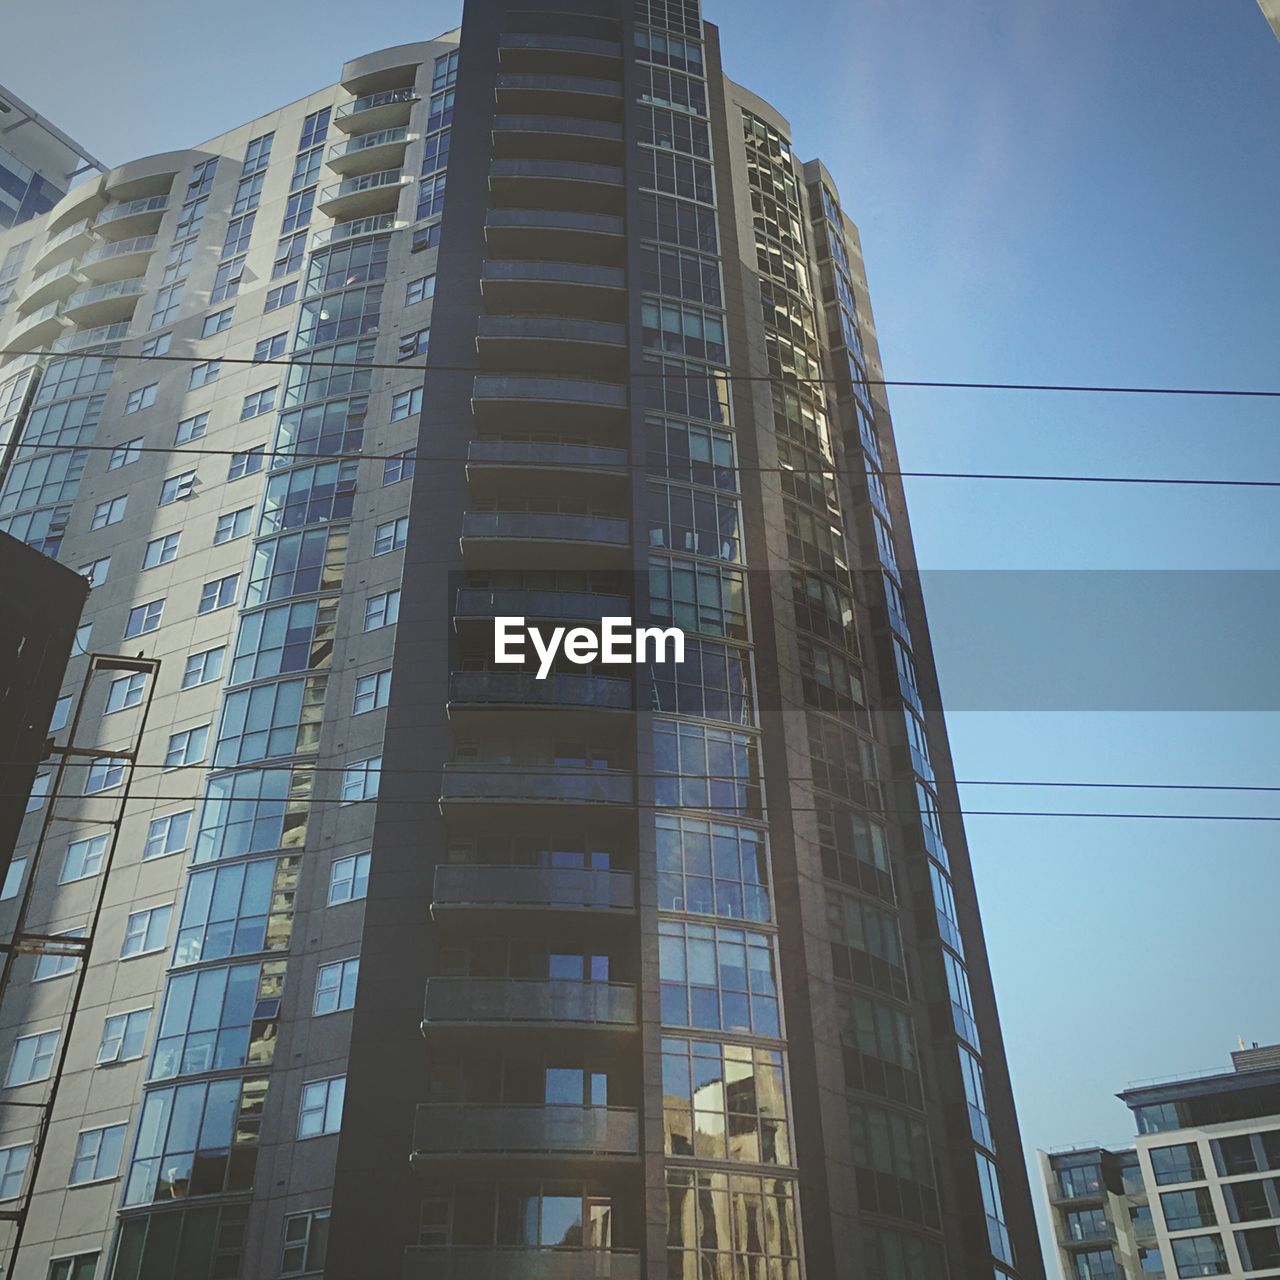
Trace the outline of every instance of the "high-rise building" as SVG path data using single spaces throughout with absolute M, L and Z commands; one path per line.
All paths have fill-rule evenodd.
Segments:
M 964 1280 L 1044 1275 L 910 537 L 857 232 L 825 167 L 796 162 L 786 119 L 722 74 L 717 33 L 691 0 L 468 0 L 460 31 L 354 59 L 336 83 L 194 149 L 135 160 L 78 189 L 23 232 L 33 241 L 1 339 L 0 430 L 11 441 L 0 526 L 91 576 L 92 645 L 161 659 L 154 692 L 131 677 L 108 685 L 89 720 L 109 748 L 143 694 L 154 693 L 77 1017 L 67 1032 L 65 965 L 21 963 L 0 1015 L 1 1102 L 42 1099 L 61 1036 L 71 1047 L 44 1149 L 19 1108 L 0 1110 L 0 1192 L 23 1218 L 21 1276 L 378 1278 Z M 686 630 L 686 660 L 625 667 L 558 662 L 548 678 L 495 661 L 495 618 L 598 629 L 605 617 Z M 31 928 L 80 929 L 103 860 L 89 819 L 41 850 Z M 99 764 L 81 782 L 86 807 L 124 776 Z
M 1064 1280 L 1144 1280 L 1148 1277 L 1280 1276 L 1280 1045 L 1255 1046 L 1232 1053 L 1232 1071 L 1175 1078 L 1128 1087 L 1117 1095 L 1131 1110 L 1137 1134 L 1133 1148 L 1114 1152 L 1092 1147 L 1040 1155 L 1048 1194 Z
M 1263 12 L 1276 34 L 1280 38 L 1280 0 L 1259 0 L 1260 5 Z

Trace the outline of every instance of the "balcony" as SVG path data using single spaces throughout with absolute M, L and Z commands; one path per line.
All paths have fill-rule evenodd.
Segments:
M 598 491 L 602 481 L 625 481 L 629 475 L 627 451 L 621 449 L 545 441 L 474 440 L 469 446 L 467 472 L 472 493 L 477 496 L 524 489 L 532 473 L 553 474 L 570 491 L 585 495 Z
M 130 326 L 129 320 L 87 329 L 81 328 L 74 329 L 55 340 L 50 346 L 50 350 L 59 354 L 120 342 L 127 337 Z
M 458 977 L 432 977 L 427 984 L 423 1032 L 449 1028 L 506 1030 L 522 1024 L 550 1028 L 570 1028 L 632 1033 L 636 1028 L 637 995 L 635 986 L 617 983 Z
M 390 212 L 339 223 L 330 228 L 317 231 L 312 238 L 312 249 L 362 236 L 391 232 L 404 229 L 411 224 L 407 221 L 397 219 L 395 212 Z
M 153 195 L 107 206 L 98 213 L 94 223 L 94 231 L 100 233 L 108 228 L 114 239 L 133 237 L 156 232 L 169 206 L 169 195 Z
M 80 269 L 87 278 L 97 283 L 145 274 L 149 257 L 158 241 L 157 235 L 145 235 L 101 244 L 89 250 L 81 260 Z
M 565 75 L 522 73 L 499 73 L 495 82 L 498 114 L 562 114 L 575 117 L 614 120 L 622 120 L 624 104 L 622 84 L 616 80 Z
M 85 217 L 68 226 L 47 240 L 32 262 L 32 269 L 46 269 L 60 260 L 78 255 L 93 240 L 89 219 Z
M 329 168 L 342 175 L 362 174 L 402 166 L 408 144 L 416 139 L 417 134 L 410 134 L 406 127 L 399 126 L 356 136 L 330 147 L 325 160 Z
M 68 326 L 65 318 L 66 304 L 62 299 L 55 299 L 30 314 L 19 319 L 10 331 L 5 346 L 12 352 L 35 349 L 50 344 Z
M 519 1159 L 573 1156 L 576 1168 L 584 1162 L 637 1157 L 639 1149 L 638 1112 L 633 1108 L 580 1105 L 474 1105 L 420 1104 L 416 1110 L 411 1166 L 418 1169 L 432 1168 L 442 1159 L 453 1161 L 461 1158 L 502 1159 L 504 1166 Z
M 577 513 L 522 511 L 477 511 L 464 514 L 461 546 L 469 569 L 498 568 L 581 569 L 599 567 L 626 568 L 630 563 L 630 525 L 628 519 Z
M 432 917 L 478 912 L 498 911 L 630 914 L 635 910 L 634 875 L 629 872 L 581 867 L 503 866 L 480 864 L 444 864 L 435 869 Z
M 505 33 L 501 36 L 499 46 L 499 66 L 506 72 L 538 72 L 594 76 L 619 76 L 621 72 L 622 49 L 619 42 L 588 37 L 548 34 Z
M 494 618 L 520 616 L 530 619 L 560 622 L 597 622 L 606 617 L 627 617 L 632 615 L 633 605 L 627 597 L 600 593 L 523 590 L 493 591 L 475 588 L 461 588 L 457 594 L 455 605 L 455 627 L 472 622 L 491 623 Z
M 490 253 L 501 259 L 536 258 L 587 263 L 616 264 L 625 260 L 625 225 L 622 218 L 614 215 L 532 209 L 497 209 L 488 211 L 485 223 L 486 242 Z
M 539 1248 L 447 1248 L 411 1247 L 405 1251 L 401 1280 L 642 1280 L 639 1253 L 614 1250 Z
M 632 683 L 629 679 L 575 673 L 552 674 L 539 680 L 533 672 L 503 671 L 452 672 L 450 680 L 449 718 L 454 721 L 476 712 L 488 715 L 498 711 L 521 713 L 536 710 L 545 720 L 551 712 L 557 724 L 562 722 L 561 712 L 576 718 L 603 713 L 630 712 L 633 707 Z
M 479 813 L 486 821 L 505 816 L 516 822 L 542 817 L 548 810 L 560 809 L 579 814 L 588 808 L 600 814 L 627 815 L 634 803 L 632 773 L 619 770 L 559 769 L 549 766 L 494 765 L 457 762 L 446 765 L 442 775 L 440 806 L 445 815 L 458 820 Z
M 494 369 L 537 372 L 541 370 L 571 368 L 585 372 L 624 373 L 629 365 L 626 326 L 609 322 L 553 317 L 555 316 L 479 316 L 476 346 L 481 364 Z
M 560 429 L 571 430 L 577 426 L 609 426 L 623 429 L 629 421 L 628 389 L 622 384 L 574 378 L 531 376 L 480 375 L 474 379 L 472 407 L 476 422 L 481 428 L 512 429 L 554 421 Z
M 56 300 L 64 299 L 79 286 L 86 284 L 86 277 L 79 273 L 75 260 L 69 258 L 43 272 L 33 280 L 23 295 L 19 307 L 20 311 L 26 312 L 40 308 Z
M 145 277 L 135 276 L 88 287 L 73 293 L 65 305 L 66 314 L 80 326 L 90 326 L 128 319 L 132 315 L 138 299 L 146 290 Z
M 317 208 L 325 215 L 341 221 L 395 212 L 399 203 L 400 191 L 414 181 L 412 177 L 395 168 L 347 179 L 322 190 L 317 200 Z
M 614 163 L 622 156 L 624 139 L 622 126 L 616 122 L 549 115 L 500 115 L 493 120 L 492 135 L 494 155 L 501 158 L 543 158 Z
M 418 90 L 410 85 L 367 94 L 337 108 L 333 115 L 333 125 L 346 134 L 360 134 L 408 125 L 413 107 L 421 99 Z
M 505 207 L 620 213 L 625 210 L 626 194 L 623 170 L 619 166 L 572 160 L 538 158 L 530 159 L 498 159 L 491 161 L 489 186 L 494 205 Z
M 625 273 L 622 269 L 585 263 L 512 260 L 488 260 L 483 264 L 481 284 L 485 305 L 490 314 L 549 315 L 620 321 L 625 319 L 627 298 Z

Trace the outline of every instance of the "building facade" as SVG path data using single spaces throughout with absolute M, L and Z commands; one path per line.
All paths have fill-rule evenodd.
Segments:
M 1259 0 L 1262 11 L 1275 32 L 1280 38 L 1280 0 Z
M 554 1277 L 928 1280 L 1041 1276 L 1031 1205 L 897 466 L 859 240 L 826 168 L 797 162 L 785 118 L 722 74 L 717 34 L 693 0 L 468 2 L 459 32 L 355 59 L 335 84 L 195 149 L 134 161 L 85 184 L 23 231 L 32 243 L 0 330 L 0 527 L 91 577 L 86 645 L 160 658 L 156 689 L 108 681 L 88 717 L 107 748 L 127 741 L 144 694 L 153 694 L 136 761 L 85 767 L 75 825 L 40 850 L 33 909 L 50 933 L 80 929 L 91 893 L 105 889 L 84 991 L 68 1029 L 68 966 L 21 964 L 0 1013 L 1 1102 L 43 1097 L 55 1048 L 70 1035 L 65 1077 L 43 1145 L 17 1107 L 0 1111 L 0 1189 L 23 1217 L 20 1275 L 57 1277 Z M 607 616 L 686 630 L 686 662 L 623 670 L 560 663 L 545 681 L 494 661 L 494 619 L 594 626 Z M 131 801 L 105 887 L 93 806 L 127 783 Z

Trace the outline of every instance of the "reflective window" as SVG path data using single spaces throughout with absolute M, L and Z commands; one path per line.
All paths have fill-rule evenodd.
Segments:
M 172 910 L 171 904 L 129 914 L 121 950 L 121 959 L 151 953 L 165 949 L 167 942 Z
M 267 758 L 311 752 L 317 750 L 327 681 L 327 676 L 313 676 L 306 679 L 291 680 L 230 692 L 225 696 L 213 763 L 219 767 L 253 762 Z
M 105 1019 L 96 1060 L 98 1066 L 141 1058 L 143 1054 L 151 1010 L 147 1008 L 109 1016 Z
M 191 810 L 181 812 L 156 818 L 150 821 L 142 854 L 143 861 L 178 852 L 186 848 L 191 816 Z
M 1198 1145 L 1193 1143 L 1150 1148 L 1149 1154 L 1156 1183 L 1162 1185 L 1200 1181 L 1205 1177 Z
M 297 1137 L 303 1139 L 339 1132 L 345 1092 L 345 1077 L 338 1077 L 304 1084 L 300 1104 Z
M 331 661 L 337 609 L 336 599 L 278 605 L 243 617 L 240 622 L 229 681 L 233 685 L 297 671 L 314 670 L 327 667 Z
M 657 818 L 658 909 L 766 922 L 771 919 L 768 879 L 768 856 L 765 834 L 751 828 L 661 813 Z
M 323 1015 L 354 1007 L 359 968 L 359 957 L 318 967 L 313 1005 L 313 1015 Z
M 304 843 L 312 780 L 310 771 L 279 768 L 268 770 L 245 770 L 209 779 L 197 837 L 194 861 L 199 863 L 279 848 L 299 847 Z
M 371 854 L 367 852 L 335 860 L 331 868 L 328 902 L 330 906 L 365 898 L 367 891 Z
M 781 1034 L 772 939 L 766 935 L 728 928 L 664 920 L 660 922 L 660 962 L 663 1024 L 670 1026 L 746 1032 L 775 1037 Z
M 7 1088 L 45 1079 L 50 1075 L 60 1033 L 57 1029 L 19 1037 L 15 1042 L 5 1083 Z
M 127 1124 L 119 1124 L 83 1131 L 79 1134 L 68 1185 L 74 1185 L 115 1178 L 119 1171 Z
M 724 816 L 761 816 L 761 781 L 757 741 L 753 736 L 740 732 L 659 720 L 654 723 L 655 802 L 661 807 L 707 809 Z
M 190 873 L 173 956 L 174 967 L 259 952 L 287 950 L 291 936 L 300 860 L 295 856 L 278 859 L 261 860 Z

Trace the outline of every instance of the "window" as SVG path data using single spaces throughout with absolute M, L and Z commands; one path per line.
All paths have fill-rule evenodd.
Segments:
M 325 141 L 331 116 L 331 108 L 326 107 L 309 115 L 305 118 L 298 146 L 298 151 L 303 151 Z
M 384 707 L 388 704 L 391 681 L 391 671 L 387 670 L 357 678 L 354 697 L 353 714 L 358 715 Z
M 209 726 L 205 725 L 182 731 L 170 736 L 163 766 L 167 769 L 200 763 L 204 758 L 207 744 Z
M 313 670 L 328 665 L 334 636 L 337 607 L 336 598 L 323 602 L 314 600 L 277 606 L 249 614 L 241 619 L 231 670 L 230 684 L 238 684 L 248 680 L 264 679 L 294 671 Z
M 169 323 L 177 317 L 185 289 L 185 280 L 165 285 L 157 291 L 156 301 L 149 325 L 151 329 L 159 328 Z
M 204 437 L 207 432 L 209 413 L 205 412 L 183 420 L 179 422 L 175 436 L 175 446 L 179 446 Z
M 115 1178 L 118 1174 L 127 1125 L 121 1124 L 80 1131 L 68 1185 L 76 1185 Z
M 64 952 L 49 952 L 39 956 L 35 966 L 32 981 L 39 982 L 67 975 L 75 970 L 77 962 L 83 956 L 74 950 Z M 82 927 L 54 936 L 68 939 L 83 938 L 86 931 Z
M 102 1037 L 97 1045 L 97 1065 L 104 1066 L 110 1062 L 129 1062 L 142 1056 L 142 1050 L 147 1038 L 147 1025 L 151 1020 L 151 1009 L 135 1009 L 127 1014 L 113 1014 L 102 1022 Z
M 143 860 L 150 860 L 179 852 L 186 848 L 192 811 L 188 810 L 152 819 L 149 824 L 142 855 Z
M 105 584 L 108 576 L 111 562 L 111 556 L 101 558 L 79 568 L 78 572 L 89 580 L 90 589 L 95 589 Z
M 234 306 L 220 311 L 207 316 L 203 322 L 201 337 L 206 338 L 222 333 L 231 326 L 234 313 Z
M 158 390 L 158 384 L 150 384 L 146 386 L 135 389 L 129 392 L 126 398 L 125 413 L 131 414 L 152 406 L 156 401 Z
M 708 809 L 726 818 L 733 816 L 757 816 L 761 813 L 760 774 L 757 742 L 752 736 L 740 732 L 691 724 L 656 721 L 655 726 L 655 758 L 657 803 L 661 807 L 683 807 Z
M 287 950 L 290 942 L 300 861 L 296 856 L 277 859 L 262 859 L 194 872 L 190 877 L 174 950 L 173 963 L 174 968 L 258 952 Z
M 117 758 L 110 758 L 95 762 L 89 766 L 84 789 L 84 795 L 92 795 L 119 786 L 124 778 L 126 762 Z
M 277 387 L 273 386 L 248 395 L 244 398 L 240 417 L 242 421 L 271 412 L 274 407 Z
M 126 509 L 127 495 L 99 503 L 95 508 L 90 527 L 91 530 L 97 530 L 119 522 L 123 519 Z
M 422 220 L 439 215 L 443 211 L 447 184 L 447 173 L 441 172 L 434 176 L 423 177 L 420 181 L 416 220 Z
M 712 1030 L 739 1031 L 775 1037 L 780 1035 L 776 973 L 772 941 L 767 935 L 716 926 L 666 921 L 660 923 L 660 963 L 662 1018 L 664 1025 Z
M 449 161 L 451 146 L 451 130 L 444 130 L 427 138 L 424 143 L 421 171 L 423 175 L 437 173 L 447 168 Z
M 409 282 L 406 286 L 406 305 L 412 305 L 433 298 L 435 292 L 436 276 L 432 274 Z
M 429 102 L 428 121 L 424 132 L 431 133 L 451 124 L 453 117 L 455 97 L 454 89 L 450 88 L 431 95 Z
M 203 585 L 197 611 L 199 616 L 235 604 L 238 587 L 239 574 L 232 574 Z
M 258 207 L 265 177 L 264 173 L 260 172 L 241 178 L 237 186 L 231 210 L 232 215 L 237 216 L 254 212 Z
M 1209 1188 L 1194 1188 L 1183 1191 L 1165 1192 L 1159 1196 L 1168 1232 L 1176 1232 L 1190 1229 L 1217 1226 L 1217 1220 Z
M 229 222 L 226 236 L 220 257 L 225 260 L 245 254 L 248 250 L 256 217 L 253 212 L 233 219 Z
M 197 234 L 201 230 L 204 216 L 208 206 L 208 196 L 206 195 L 184 205 L 178 222 L 175 228 L 175 235 L 179 237 L 185 237 Z
M 94 1252 L 51 1260 L 47 1280 L 95 1280 L 99 1256 L 98 1252 Z
M 213 545 L 220 545 L 247 535 L 250 529 L 253 507 L 247 507 L 239 510 L 221 515 L 216 523 L 213 541 Z
M 298 1138 L 303 1139 L 339 1132 L 345 1091 L 345 1076 L 303 1084 L 298 1125 Z
M 1218 1235 L 1200 1235 L 1202 1236 L 1185 1237 L 1172 1240 L 1173 1259 L 1178 1278 L 1212 1276 L 1227 1273 L 1227 1261 L 1222 1240 Z
M 163 482 L 158 505 L 163 506 L 192 497 L 197 475 L 196 471 L 189 471 L 167 479 Z
M 0 901 L 8 901 L 16 897 L 20 889 L 28 862 L 27 857 L 13 859 L 9 866 L 3 884 L 0 888 Z M 333 885 L 331 881 L 330 900 L 332 906 Z
M 330 1214 L 328 1207 L 286 1217 L 281 1268 L 281 1276 L 290 1276 L 322 1271 L 325 1265 Z
M 404 547 L 407 539 L 408 518 L 404 517 L 376 526 L 373 550 L 375 556 L 386 554 Z
M 297 291 L 297 280 L 272 289 L 267 293 L 264 308 L 264 314 L 289 305 L 294 301 Z
M 272 132 L 260 136 L 250 141 L 246 149 L 245 157 L 242 169 L 242 174 L 252 174 L 266 168 L 269 162 L 274 133 Z
M 107 465 L 107 471 L 115 470 L 133 463 L 140 459 L 145 437 L 138 437 L 114 448 L 109 457 Z
M 262 469 L 265 459 L 264 455 L 265 445 L 261 445 L 246 451 L 233 454 L 229 465 L 228 476 L 228 482 L 256 473 Z
M 316 751 L 327 674 L 306 679 L 289 680 L 248 690 L 236 690 L 225 696 L 213 764 L 219 767 L 245 763 L 271 757 Z
M 25 1172 L 32 1146 L 28 1143 L 11 1147 L 0 1149 L 0 1201 L 16 1199 L 20 1196 Z
M 69 723 L 71 706 L 73 700 L 72 695 L 65 695 L 57 700 L 52 718 L 49 727 L 49 732 L 53 733 L 65 727 Z M 87 653 L 89 636 L 87 627 L 82 627 L 77 630 L 73 653 Z
M 138 672 L 117 677 L 112 680 L 109 686 L 104 714 L 110 714 L 138 705 L 142 701 L 146 686 L 147 678 L 145 673 Z
M 216 304 L 234 298 L 238 295 L 245 268 L 246 260 L 244 255 L 221 262 L 217 268 L 209 302 Z
M 59 1036 L 58 1029 L 20 1037 L 15 1042 L 6 1081 L 6 1087 L 13 1087 L 46 1079 L 50 1074 Z
M 415 463 L 415 457 L 411 451 L 389 457 L 384 462 L 382 483 L 384 487 L 391 485 L 410 478 L 414 475 Z
M 37 774 L 32 786 L 24 808 L 24 813 L 36 812 L 43 808 L 44 802 L 48 795 L 52 781 L 52 775 L 48 772 Z
M 284 354 L 287 342 L 287 333 L 281 333 L 261 340 L 256 344 L 252 358 L 254 362 L 261 362 L 275 360 Z
M 441 223 L 437 222 L 425 227 L 421 228 L 414 231 L 411 243 L 410 251 L 414 253 L 438 247 L 441 235 Z
M 154 568 L 173 561 L 177 556 L 180 539 L 180 533 L 173 533 L 151 541 L 147 543 L 142 566 L 144 570 Z
M 61 885 L 97 875 L 100 869 L 106 852 L 108 840 L 107 835 L 99 835 L 72 842 L 67 849 L 59 879 Z
M 657 816 L 659 899 L 660 909 L 746 920 L 770 922 L 771 913 L 767 874 L 767 848 L 762 833 L 749 828 L 671 815 Z
M 125 958 L 163 950 L 166 944 L 172 911 L 172 904 L 131 913 L 127 919 L 125 935 L 120 955 Z
M 341 804 L 347 804 L 376 799 L 379 790 L 382 756 L 377 756 L 353 762 L 344 771 L 341 784 Z
M 165 333 L 146 340 L 141 347 L 141 354 L 146 357 L 156 357 L 166 355 L 170 349 L 172 338 L 172 333 Z
M 397 359 L 403 361 L 422 355 L 426 355 L 429 349 L 430 329 L 426 328 L 404 335 L 399 341 Z
M 220 374 L 221 360 L 212 360 L 198 363 L 192 367 L 189 378 L 189 389 L 196 389 L 216 381 Z
M 327 905 L 331 906 L 362 899 L 366 896 L 371 857 L 369 851 L 352 856 L 338 859 L 332 865 Z
M 300 270 L 304 259 L 308 235 L 307 231 L 299 231 L 285 236 L 279 240 L 274 259 L 271 278 L 276 279 Z
M 367 601 L 363 629 L 367 632 L 395 624 L 398 620 L 400 597 L 399 589 L 390 592 L 373 596 Z
M 359 966 L 359 957 L 318 967 L 312 1013 L 318 1016 L 352 1008 L 354 1005 Z
M 435 59 L 432 87 L 433 92 L 448 88 L 456 84 L 460 53 L 457 49 Z
M 282 220 L 281 229 L 282 235 L 305 228 L 310 224 L 316 196 L 316 188 L 311 188 L 291 194 L 288 198 L 285 214 Z
M 1075 1254 L 1075 1275 L 1071 1280 L 1121 1280 L 1121 1273 L 1118 1268 L 1113 1250 L 1109 1248 L 1100 1250 L 1087 1250 Z
M 1204 1176 L 1198 1145 L 1191 1143 L 1151 1148 L 1150 1157 L 1156 1184 L 1161 1185 L 1200 1181 Z
M 217 680 L 221 674 L 226 647 L 218 647 L 188 656 L 180 688 L 187 689 Z

